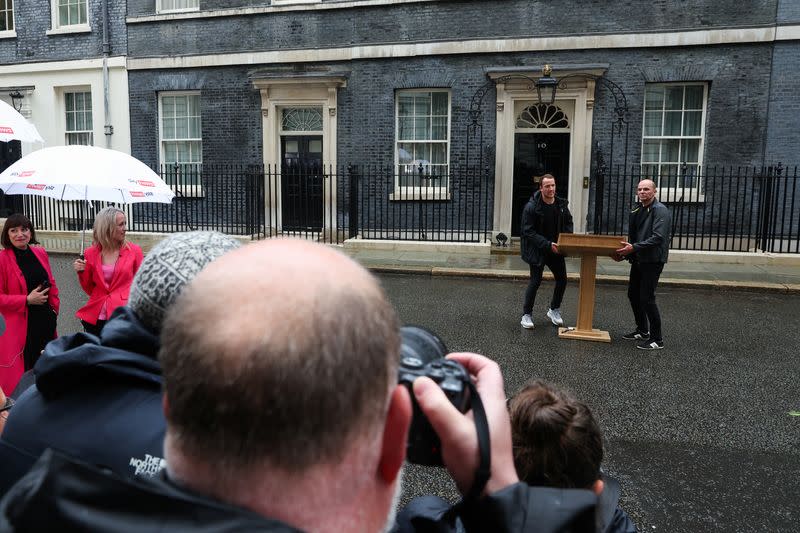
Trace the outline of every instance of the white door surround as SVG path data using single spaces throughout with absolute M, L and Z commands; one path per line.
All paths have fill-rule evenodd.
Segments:
M 281 161 L 281 109 L 292 107 L 322 107 L 323 167 L 336 169 L 337 159 L 337 93 L 339 88 L 346 87 L 346 76 L 294 76 L 280 75 L 272 77 L 260 77 L 252 79 L 254 87 L 260 91 L 261 100 L 263 161 L 265 167 L 275 169 L 277 183 L 266 192 L 267 221 L 273 221 L 274 226 L 267 229 L 268 236 L 281 231 L 281 187 L 279 174 Z M 336 206 L 336 183 L 331 183 L 325 188 L 323 220 L 325 232 L 335 232 L 337 217 L 327 212 L 332 206 Z
M 542 67 L 515 68 L 489 69 L 486 74 L 496 83 L 496 150 L 492 240 L 500 232 L 511 235 L 512 219 L 514 156 L 514 137 L 516 129 L 517 111 L 527 105 L 539 102 L 536 92 L 529 79 L 539 79 Z M 573 216 L 576 234 L 585 232 L 588 209 L 589 190 L 584 187 L 584 178 L 590 176 L 591 148 L 595 82 L 590 76 L 601 76 L 607 69 L 607 65 L 552 65 L 552 76 L 558 79 L 571 74 L 588 74 L 588 78 L 578 77 L 570 78 L 559 84 L 554 104 L 571 112 L 569 118 L 570 142 L 569 189 L 568 199 Z M 522 75 L 518 78 L 500 79 L 513 74 Z

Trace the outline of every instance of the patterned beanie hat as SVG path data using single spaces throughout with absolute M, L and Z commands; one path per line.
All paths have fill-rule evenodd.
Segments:
M 128 305 L 147 328 L 156 333 L 160 331 L 167 309 L 175 300 L 185 285 L 191 281 L 203 268 L 217 258 L 241 245 L 237 239 L 216 232 L 197 231 L 175 234 L 163 239 L 148 253 L 135 276 L 131 286 Z

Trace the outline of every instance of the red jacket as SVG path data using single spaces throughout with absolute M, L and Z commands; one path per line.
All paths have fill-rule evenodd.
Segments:
M 13 249 L 3 249 L 0 253 L 0 312 L 5 318 L 7 329 L 0 339 L 0 386 L 6 395 L 10 395 L 24 371 L 23 353 L 26 341 L 28 312 L 27 301 L 28 292 L 25 279 L 17 264 Z M 48 302 L 57 315 L 60 304 L 58 289 L 54 280 L 46 251 L 40 246 L 31 246 L 30 248 L 46 271 L 51 285 L 49 292 Z
M 75 313 L 78 318 L 92 324 L 96 324 L 103 305 L 105 302 L 108 318 L 117 307 L 127 305 L 131 283 L 143 260 L 143 254 L 140 247 L 132 243 L 128 243 L 120 249 L 119 255 L 110 285 L 106 286 L 102 270 L 102 253 L 97 245 L 93 245 L 85 251 L 86 268 L 78 274 L 79 281 L 83 289 L 89 296 L 88 302 Z

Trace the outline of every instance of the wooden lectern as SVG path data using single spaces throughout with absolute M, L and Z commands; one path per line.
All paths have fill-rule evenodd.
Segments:
M 578 318 L 576 327 L 559 327 L 559 337 L 565 338 L 605 342 L 612 342 L 609 333 L 592 327 L 595 293 L 597 255 L 611 255 L 622 246 L 621 242 L 628 239 L 625 237 L 610 235 L 578 234 L 566 234 L 562 233 L 559 237 L 558 246 L 560 253 L 570 256 L 581 256 L 581 262 L 578 305 Z

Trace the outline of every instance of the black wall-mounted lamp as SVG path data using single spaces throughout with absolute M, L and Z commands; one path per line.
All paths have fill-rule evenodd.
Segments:
M 19 112 L 22 107 L 22 101 L 24 96 L 19 90 L 15 90 L 8 95 L 12 100 L 12 104 L 15 110 Z
M 536 89 L 538 97 L 540 103 L 549 105 L 554 103 L 558 84 L 558 80 L 552 77 L 552 68 L 550 64 L 545 64 L 542 70 L 542 76 L 536 82 Z

